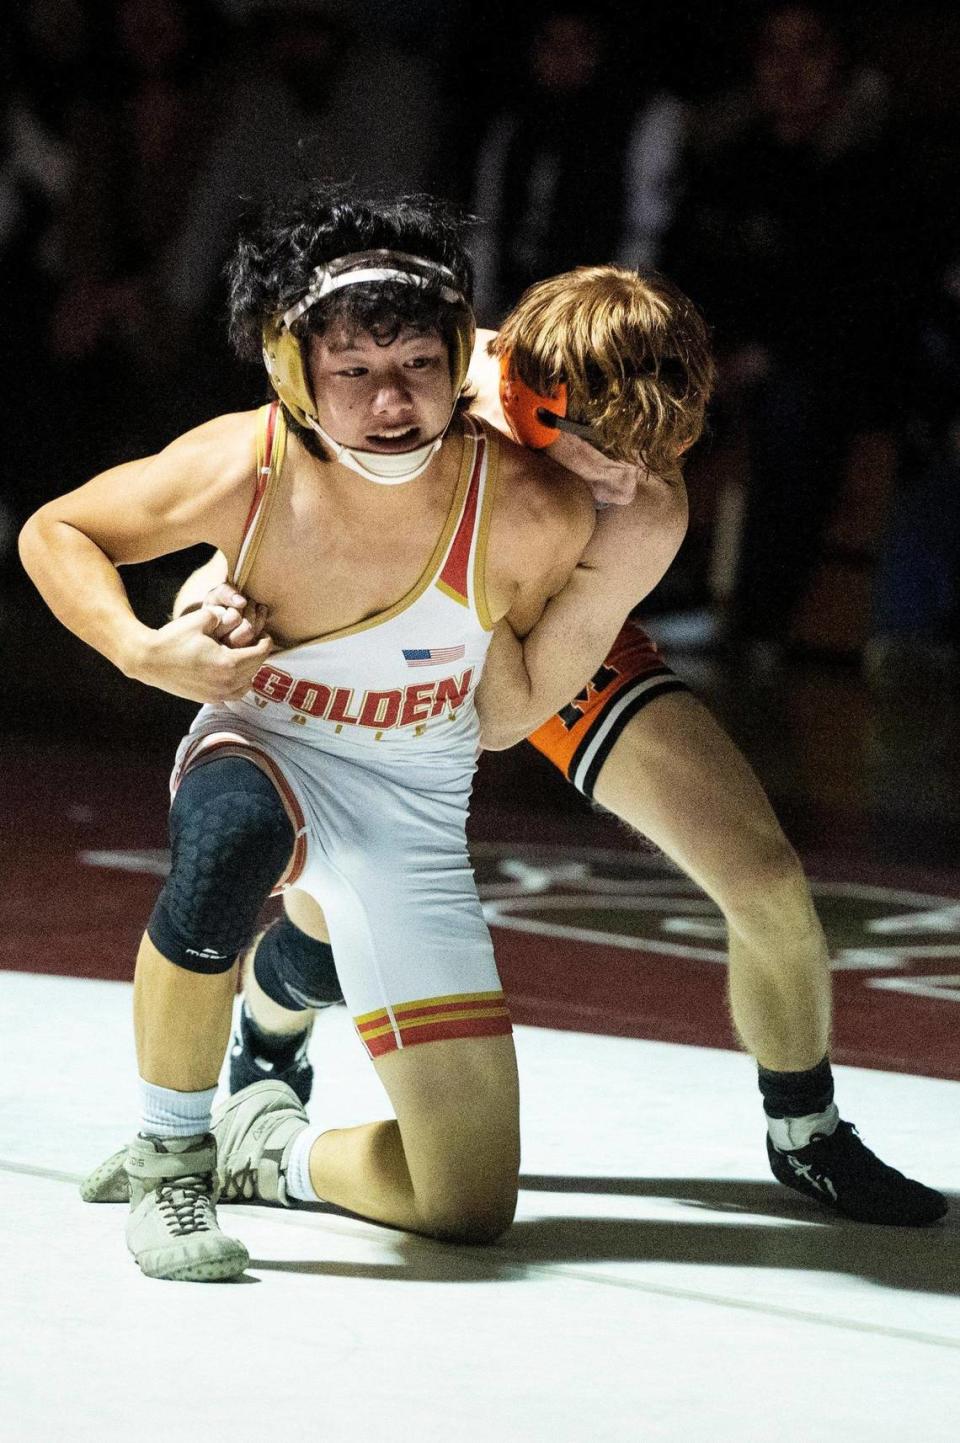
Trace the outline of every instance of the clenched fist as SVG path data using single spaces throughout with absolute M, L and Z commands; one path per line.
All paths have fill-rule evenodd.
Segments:
M 215 640 L 235 649 L 249 647 L 258 641 L 264 632 L 268 610 L 266 606 L 246 598 L 229 583 L 223 582 L 208 591 L 201 606 L 212 610 L 218 617 L 218 626 L 212 634 Z
M 256 617 L 252 623 L 242 616 L 230 617 L 235 608 L 204 604 L 200 608 L 177 618 L 152 633 L 128 674 L 170 693 L 194 701 L 210 703 L 239 699 L 247 692 L 260 666 L 275 647 L 270 636 L 261 636 L 251 644 L 242 644 L 243 636 L 258 636 L 262 628 L 262 618 L 255 632 Z M 240 626 L 250 627 L 250 632 L 240 632 Z

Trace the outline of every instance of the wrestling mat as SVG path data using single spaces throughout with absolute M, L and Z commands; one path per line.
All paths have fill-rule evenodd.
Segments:
M 518 1023 L 711 1047 L 735 1047 L 725 1004 L 724 925 L 713 904 L 662 859 L 650 855 L 611 828 L 576 827 L 567 817 L 545 814 L 531 831 L 529 811 L 511 839 L 511 818 L 480 813 L 473 851 L 478 879 L 513 1015 Z M 162 843 L 167 796 L 165 762 L 45 751 L 25 752 L 8 767 L 4 788 L 6 825 L 0 847 L 6 884 L 0 904 L 0 968 L 19 971 L 130 980 L 137 941 L 167 865 Z M 956 1038 L 960 999 L 960 876 L 945 869 L 931 873 L 864 865 L 855 854 L 805 857 L 831 950 L 835 989 L 834 1060 L 841 1063 L 960 1080 L 960 1050 Z M 593 845 L 596 835 L 617 844 Z

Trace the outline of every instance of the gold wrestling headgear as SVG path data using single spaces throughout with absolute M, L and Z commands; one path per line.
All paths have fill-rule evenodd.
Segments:
M 474 312 L 457 286 L 453 272 L 438 262 L 396 251 L 381 249 L 348 254 L 314 268 L 308 289 L 300 300 L 264 327 L 263 357 L 273 388 L 296 422 L 313 430 L 334 453 L 338 461 L 371 480 L 391 485 L 414 479 L 424 471 L 439 448 L 455 410 L 439 435 L 413 451 L 400 454 L 381 454 L 344 447 L 320 426 L 310 382 L 305 343 L 291 331 L 291 326 L 315 304 L 348 285 L 395 283 L 425 287 L 439 285 L 438 294 L 453 310 L 453 324 L 450 342 L 450 370 L 455 402 L 465 382 L 475 339 Z

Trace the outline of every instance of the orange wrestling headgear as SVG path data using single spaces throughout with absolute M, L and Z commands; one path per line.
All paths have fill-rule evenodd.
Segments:
M 548 396 L 539 394 L 513 372 L 510 352 L 500 356 L 500 400 L 504 415 L 517 441 L 533 449 L 545 449 L 555 442 L 560 432 L 565 431 L 591 441 L 593 428 L 589 425 L 573 422 L 567 418 L 567 386 L 565 381 L 559 382 Z

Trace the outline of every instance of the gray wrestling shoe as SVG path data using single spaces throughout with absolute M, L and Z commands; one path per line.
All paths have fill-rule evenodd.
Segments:
M 80 1196 L 87 1203 L 116 1203 L 129 1202 L 130 1196 L 129 1180 L 126 1173 L 125 1166 L 128 1147 L 124 1146 L 93 1170 L 83 1181 L 80 1186 Z
M 214 1113 L 214 1132 L 220 1144 L 220 1181 L 224 1201 L 261 1200 L 287 1202 L 282 1180 L 270 1171 L 278 1167 L 272 1149 L 265 1163 L 264 1184 L 272 1192 L 269 1197 L 256 1191 L 259 1175 L 259 1163 L 253 1173 L 242 1161 L 235 1167 L 236 1178 L 230 1178 L 228 1191 L 227 1159 L 235 1155 L 241 1136 L 252 1117 L 259 1116 L 267 1097 L 271 1118 L 275 1118 L 277 1108 L 296 1108 L 298 1121 L 293 1135 L 308 1118 L 296 1093 L 278 1078 L 251 1084 L 235 1094 Z M 90 1173 L 80 1185 L 80 1196 L 87 1203 L 121 1203 L 130 1201 L 130 1185 L 126 1167 L 128 1149 L 123 1146 Z
M 209 1133 L 187 1138 L 161 1138 L 138 1135 L 126 1150 L 125 1170 L 128 1177 L 131 1209 L 126 1228 L 127 1245 L 145 1276 L 176 1281 L 224 1281 L 240 1275 L 249 1263 L 249 1253 L 240 1242 L 221 1233 L 215 1213 L 217 1148 L 215 1138 Z
M 213 1112 L 213 1129 L 218 1151 L 218 1172 L 222 1200 L 227 1201 L 277 1202 L 284 1206 L 294 1205 L 286 1190 L 286 1169 L 293 1142 L 308 1122 L 306 1111 L 292 1088 L 282 1081 L 268 1080 L 255 1083 L 234 1094 Z

